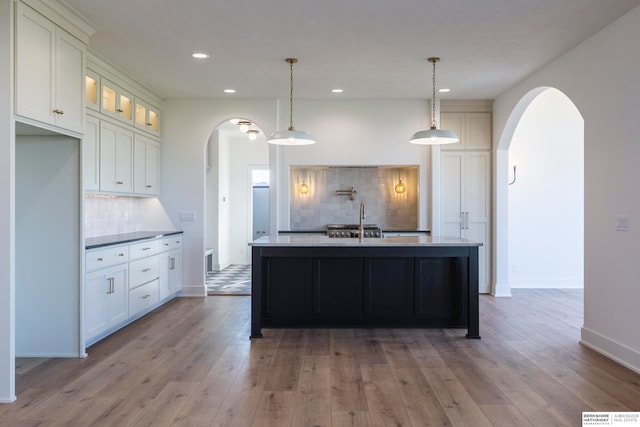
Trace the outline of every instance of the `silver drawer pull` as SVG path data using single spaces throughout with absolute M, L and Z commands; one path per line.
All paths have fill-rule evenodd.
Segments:
M 141 250 L 146 251 L 146 250 L 150 250 L 152 248 L 150 247 L 144 247 L 146 248 L 142 248 Z
M 168 243 L 164 243 L 164 246 L 169 246 L 169 244 Z
M 152 295 L 149 294 L 145 295 L 141 298 L 144 299 L 148 298 Z
M 116 181 L 116 184 L 119 185 L 123 185 L 123 181 Z
M 124 253 L 119 253 L 118 256 L 123 257 L 124 255 Z
M 103 260 L 103 258 L 99 257 L 101 258 L 97 258 L 97 261 L 102 262 Z
M 143 269 L 142 272 L 147 272 L 152 270 L 149 268 L 145 269 Z
M 152 186 L 150 185 L 146 185 L 146 188 L 152 188 Z

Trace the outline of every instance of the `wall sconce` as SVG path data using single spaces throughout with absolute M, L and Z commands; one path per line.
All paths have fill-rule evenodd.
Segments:
M 305 195 L 309 193 L 309 187 L 307 184 L 303 183 L 299 185 L 298 190 L 300 194 Z
M 398 184 L 395 187 L 395 192 L 401 194 L 406 192 L 406 185 L 400 180 Z
M 250 129 L 246 132 L 250 141 L 255 141 L 259 132 L 258 130 L 254 129 Z

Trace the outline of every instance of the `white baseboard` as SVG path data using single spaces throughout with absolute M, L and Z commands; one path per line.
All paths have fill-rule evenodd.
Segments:
M 16 396 L 12 396 L 14 397 L 5 398 L 1 398 L 0 396 L 0 404 L 5 404 L 12 403 L 16 401 Z
M 567 276 L 556 276 L 536 277 L 538 276 L 520 277 L 511 275 L 509 278 L 510 284 L 512 289 L 517 288 L 527 288 L 550 289 L 584 289 L 584 281 L 583 277 Z
M 181 297 L 205 297 L 207 294 L 207 290 L 205 285 L 199 284 L 201 285 L 185 286 L 183 285 L 182 289 L 178 296 Z
M 503 284 L 495 283 L 494 286 L 492 294 L 495 297 L 510 297 L 512 296 L 511 291 L 511 287 L 507 284 Z
M 621 343 L 615 341 L 587 328 L 581 327 L 581 338 L 580 343 L 585 346 L 611 359 L 635 372 L 640 374 L 640 352 L 630 348 Z

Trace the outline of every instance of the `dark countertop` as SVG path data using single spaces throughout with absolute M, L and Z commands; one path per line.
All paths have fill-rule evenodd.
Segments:
M 178 234 L 182 234 L 182 231 L 141 231 L 137 232 L 133 232 L 111 235 L 86 238 L 85 241 L 85 249 L 91 249 L 113 245 L 133 242 L 148 239 Z

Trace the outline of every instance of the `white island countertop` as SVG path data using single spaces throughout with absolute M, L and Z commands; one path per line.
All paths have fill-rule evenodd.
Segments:
M 379 238 L 364 238 L 360 242 L 358 238 L 331 238 L 325 235 L 297 235 L 265 236 L 255 240 L 248 245 L 253 246 L 261 246 L 270 247 L 279 246 L 284 247 L 289 246 L 294 247 L 386 247 L 409 246 L 438 247 L 467 246 L 482 246 L 482 243 L 462 238 L 450 237 L 428 236 L 424 235 L 416 236 L 390 236 Z

